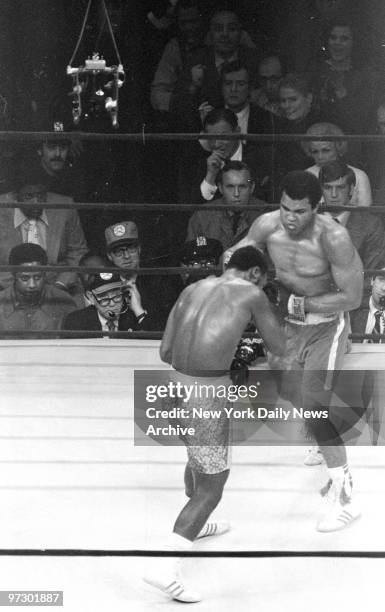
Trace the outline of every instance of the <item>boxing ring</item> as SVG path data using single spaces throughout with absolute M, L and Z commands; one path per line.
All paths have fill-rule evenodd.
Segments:
M 133 609 L 137 612 L 158 608 L 169 611 L 179 605 L 142 583 L 141 577 L 150 558 L 161 553 L 179 507 L 185 502 L 182 479 L 186 456 L 183 446 L 134 446 L 134 370 L 168 369 L 158 358 L 159 339 L 125 338 L 46 338 L 0 341 L 0 376 L 1 385 L 0 420 L 0 488 L 2 515 L 0 526 L 0 567 L 2 590 L 63 590 L 65 608 L 71 612 Z M 379 604 L 385 567 L 385 534 L 382 528 L 385 497 L 385 446 L 358 446 L 349 448 L 349 461 L 353 469 L 356 494 L 363 511 L 362 519 L 346 530 L 324 535 L 314 529 L 319 500 L 318 490 L 326 482 L 325 466 L 304 467 L 304 446 L 238 446 L 233 449 L 233 466 L 223 499 L 214 516 L 231 520 L 232 530 L 220 538 L 201 539 L 186 562 L 186 576 L 205 596 L 196 608 L 205 611 L 261 608 L 265 612 L 281 610 L 284 600 L 286 609 L 309 609 L 318 612 L 348 605 L 353 611 Z M 345 370 L 385 369 L 385 344 L 355 344 L 345 359 Z M 165 209 L 192 210 L 194 206 L 168 205 Z M 167 135 L 172 139 L 192 139 L 192 135 Z M 102 205 L 75 203 L 76 208 L 89 208 Z M 144 140 L 144 135 L 114 135 L 110 138 L 135 136 Z M 28 135 L 35 140 L 50 133 Z M 143 209 L 142 205 L 130 205 L 130 210 Z M 160 209 L 158 205 L 147 205 L 148 210 Z
M 0 486 L 2 505 L 0 570 L 4 589 L 63 589 L 65 606 L 70 610 L 126 610 L 128 604 L 137 612 L 160 604 L 164 610 L 176 605 L 140 582 L 147 561 L 139 551 L 159 551 L 183 500 L 182 479 L 185 457 L 184 447 L 134 446 L 133 369 L 164 369 L 158 357 L 159 340 L 104 339 L 3 341 L 0 346 L 1 407 Z M 385 551 L 385 534 L 382 529 L 382 510 L 385 499 L 385 447 L 349 447 L 349 456 L 354 471 L 356 491 L 363 506 L 363 518 L 348 530 L 331 534 L 319 534 L 313 526 L 319 500 L 316 492 L 325 481 L 324 466 L 303 467 L 304 447 L 250 447 L 241 445 L 233 449 L 234 465 L 217 516 L 231 519 L 234 529 L 223 537 L 200 541 L 195 549 L 204 556 L 215 550 L 215 558 L 186 559 L 186 570 L 191 582 L 202 583 L 205 599 L 198 608 L 232 610 L 236 600 L 247 609 L 257 598 L 266 610 L 277 610 L 281 598 L 300 609 L 306 599 L 316 611 L 322 609 L 312 597 L 315 590 L 325 589 L 325 580 L 337 601 L 345 587 L 358 605 L 369 604 L 380 596 L 375 587 L 364 582 L 367 571 L 379 586 L 385 563 L 383 558 L 356 558 L 360 550 L 368 556 Z M 356 344 L 346 358 L 346 369 L 374 368 L 385 356 L 385 346 Z M 274 558 L 274 551 L 280 556 L 289 551 L 329 555 L 332 550 L 337 556 L 330 558 Z M 339 571 L 338 591 L 332 587 Z M 306 578 L 299 589 L 298 574 Z

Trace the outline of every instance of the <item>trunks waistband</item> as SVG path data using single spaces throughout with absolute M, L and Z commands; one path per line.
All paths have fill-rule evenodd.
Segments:
M 207 378 L 213 378 L 226 376 L 230 375 L 228 370 L 202 370 L 188 369 L 174 368 L 176 373 L 178 373 L 189 376 L 194 377 Z
M 339 313 L 306 313 L 304 321 L 295 320 L 289 317 L 285 317 L 286 321 L 295 325 L 315 325 L 327 323 L 337 319 L 339 317 Z

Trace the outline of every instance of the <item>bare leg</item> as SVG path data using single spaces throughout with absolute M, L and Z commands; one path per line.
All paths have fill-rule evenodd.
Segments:
M 195 539 L 210 515 L 221 500 L 223 490 L 229 474 L 229 469 L 217 474 L 205 474 L 194 471 L 195 487 L 192 496 L 180 513 L 174 525 L 174 533 L 175 533 L 191 541 Z

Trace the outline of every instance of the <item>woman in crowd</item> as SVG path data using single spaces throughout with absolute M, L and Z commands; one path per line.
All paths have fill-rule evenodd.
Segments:
M 321 137 L 325 137 L 325 141 L 304 141 L 302 144 L 303 149 L 308 157 L 312 158 L 315 163 L 306 170 L 318 177 L 320 168 L 330 161 L 335 161 L 339 159 L 346 161 L 348 146 L 346 141 L 329 141 L 327 136 L 344 136 L 343 131 L 337 126 L 331 123 L 317 123 L 310 126 L 306 133 L 310 136 Z M 362 170 L 353 166 L 349 166 L 353 171 L 356 178 L 356 182 L 351 201 L 351 205 L 368 206 L 372 205 L 372 193 L 369 179 L 366 173 Z

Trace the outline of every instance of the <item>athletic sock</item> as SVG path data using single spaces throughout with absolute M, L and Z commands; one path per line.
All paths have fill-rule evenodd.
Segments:
M 339 491 L 340 498 L 340 502 L 344 505 L 351 501 L 352 493 L 353 482 L 351 474 L 349 468 L 348 464 L 333 468 L 329 468 L 328 470 L 334 484 L 338 487 Z

